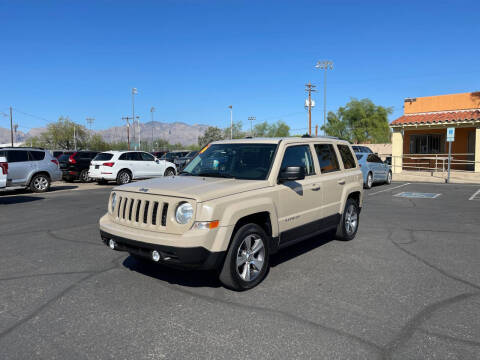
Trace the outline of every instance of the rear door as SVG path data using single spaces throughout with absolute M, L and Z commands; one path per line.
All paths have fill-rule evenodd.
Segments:
M 323 190 L 322 193 L 323 197 L 322 206 L 322 212 L 324 220 L 324 226 L 329 227 L 338 223 L 341 209 L 340 207 L 343 190 L 346 183 L 346 178 L 345 174 L 341 169 L 339 160 L 334 145 L 330 143 L 318 143 L 314 145 L 321 172 L 320 177 L 320 184 Z
M 29 155 L 27 150 L 6 150 L 7 155 L 7 159 L 9 163 L 9 170 L 8 174 L 7 183 L 10 186 L 21 186 L 26 185 L 30 174 L 35 171 L 35 163 L 29 160 Z

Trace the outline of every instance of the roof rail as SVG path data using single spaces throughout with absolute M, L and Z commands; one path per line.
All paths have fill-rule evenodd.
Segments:
M 334 139 L 341 140 L 338 137 L 325 135 L 319 136 L 312 136 L 308 134 L 304 134 L 303 136 L 302 134 L 302 138 L 323 138 Z
M 0 149 L 30 149 L 45 150 L 45 149 L 40 147 L 26 146 L 13 146 L 15 147 L 9 146 L 3 146 L 5 147 L 0 147 Z

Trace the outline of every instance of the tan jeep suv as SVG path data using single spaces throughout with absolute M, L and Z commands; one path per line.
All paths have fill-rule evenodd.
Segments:
M 213 142 L 198 153 L 179 175 L 127 184 L 113 189 L 108 204 L 108 212 L 100 220 L 101 237 L 110 248 L 127 252 L 140 259 L 148 259 L 168 265 L 206 269 L 218 269 L 221 282 L 227 287 L 237 290 L 249 289 L 261 282 L 268 272 L 270 256 L 282 248 L 326 231 L 336 230 L 337 239 L 352 240 L 357 232 L 363 195 L 362 174 L 348 142 L 326 137 L 304 138 L 244 139 Z

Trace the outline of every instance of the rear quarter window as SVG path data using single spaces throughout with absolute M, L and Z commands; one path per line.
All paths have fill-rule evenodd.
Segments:
M 32 158 L 32 160 L 37 161 L 39 161 L 44 160 L 45 156 L 45 152 L 43 151 L 30 151 L 30 154 Z
M 113 155 L 114 154 L 108 153 L 98 153 L 93 160 L 102 161 L 107 161 L 112 159 Z
M 356 164 L 352 153 L 348 145 L 342 145 L 338 144 L 337 146 L 341 156 L 344 165 L 344 169 L 348 169 L 355 168 Z

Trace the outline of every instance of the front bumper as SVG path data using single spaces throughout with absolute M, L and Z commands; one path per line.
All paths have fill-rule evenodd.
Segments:
M 152 260 L 152 251 L 155 250 L 160 254 L 160 259 L 158 262 L 169 266 L 183 268 L 208 269 L 218 269 L 223 263 L 225 256 L 225 251 L 215 252 L 209 251 L 203 247 L 187 247 L 185 248 L 154 244 L 129 239 L 100 230 L 102 241 L 108 246 L 109 240 L 113 239 L 116 243 L 115 249 L 121 251 L 126 251 L 131 254 L 143 257 Z

